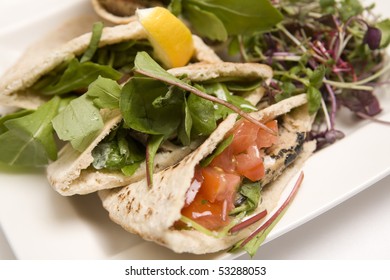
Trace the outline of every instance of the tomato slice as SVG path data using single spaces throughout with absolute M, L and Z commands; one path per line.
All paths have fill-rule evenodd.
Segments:
M 232 142 L 230 145 L 233 154 L 235 155 L 243 152 L 256 141 L 256 139 L 259 129 L 260 131 L 259 126 L 245 119 L 242 119 L 236 124 L 231 133 L 232 134 L 234 135 Z
M 252 181 L 257 181 L 261 179 L 265 174 L 264 166 L 262 158 L 260 151 L 256 145 L 252 145 L 247 149 L 247 153 L 243 153 L 235 156 L 237 165 L 236 168 L 237 173 L 247 178 Z
M 256 138 L 256 143 L 259 149 L 260 148 L 266 148 L 272 146 L 277 141 L 278 137 L 277 135 L 278 131 L 278 127 L 276 119 L 271 121 L 267 122 L 265 125 L 269 128 L 276 132 L 276 135 L 273 135 L 269 133 L 262 129 L 259 129 Z

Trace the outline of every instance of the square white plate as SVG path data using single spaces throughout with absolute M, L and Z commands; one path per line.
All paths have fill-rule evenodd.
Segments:
M 178 255 L 165 248 L 143 240 L 137 236 L 128 233 L 110 221 L 96 194 L 85 196 L 63 197 L 52 190 L 47 181 L 43 170 L 14 170 L 0 165 L 0 224 L 17 258 L 22 259 L 109 259 L 113 258 L 142 259 L 197 259 L 234 258 L 238 256 L 225 253 L 197 256 L 186 254 Z M 314 218 L 349 198 L 390 174 L 390 127 L 367 121 L 358 121 L 344 110 L 339 116 L 338 128 L 347 133 L 347 137 L 333 145 L 315 154 L 304 166 L 305 179 L 300 191 L 284 217 L 267 238 L 267 242 Z M 17 60 L 27 46 L 71 17 L 92 12 L 88 0 L 74 0 L 65 2 L 45 0 L 33 1 L 14 0 L 0 5 L 0 73 Z M 379 117 L 390 122 L 390 92 L 380 88 L 378 92 L 384 111 Z M 390 13 L 390 2 L 376 1 L 379 11 Z

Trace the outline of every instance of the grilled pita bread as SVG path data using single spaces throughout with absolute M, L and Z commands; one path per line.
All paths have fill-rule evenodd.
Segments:
M 85 31 L 87 25 L 91 28 L 93 20 L 97 17 L 84 17 L 77 20 L 68 27 L 55 33 L 60 35 L 51 36 L 30 48 L 26 54 L 19 61 L 15 66 L 11 67 L 4 76 L 0 79 L 0 104 L 6 106 L 12 106 L 29 109 L 36 109 L 38 106 L 47 101 L 47 97 L 42 96 L 31 90 L 31 88 L 41 77 L 55 69 L 58 66 L 74 57 L 83 53 L 88 48 L 92 33 L 90 32 L 79 35 L 81 30 Z M 130 40 L 137 40 L 146 39 L 146 33 L 141 25 L 136 21 L 127 24 L 104 28 L 100 42 L 100 47 Z M 194 35 L 193 39 L 195 47 L 194 57 L 194 61 L 201 61 L 210 63 L 222 61 L 200 38 Z M 69 40 L 69 34 L 77 34 L 79 36 Z M 54 47 L 54 49 L 48 49 L 48 47 Z
M 195 230 L 178 230 L 174 228 L 175 222 L 181 218 L 181 210 L 185 203 L 186 193 L 191 184 L 195 167 L 199 162 L 213 151 L 226 134 L 234 126 L 237 116 L 233 114 L 228 116 L 199 148 L 189 155 L 177 165 L 157 173 L 153 175 L 154 188 L 149 188 L 145 179 L 122 188 L 100 191 L 99 195 L 105 208 L 109 213 L 110 218 L 129 232 L 137 234 L 146 239 L 167 247 L 178 253 L 187 252 L 197 254 L 204 254 L 223 250 L 230 247 L 238 241 L 246 237 L 258 227 L 258 223 L 244 229 L 237 233 L 221 238 L 216 238 Z M 303 94 L 278 103 L 254 114 L 257 119 L 265 121 L 285 114 L 284 127 L 279 138 L 283 140 L 283 133 L 292 134 L 307 132 L 311 128 L 312 117 L 308 115 L 305 105 L 307 99 Z M 276 206 L 283 189 L 292 177 L 301 167 L 304 161 L 308 158 L 315 148 L 315 142 L 306 142 L 296 155 L 294 163 L 289 165 L 276 180 L 269 180 L 270 184 L 263 189 L 262 202 L 254 213 L 258 213 L 265 209 L 270 213 Z
M 118 112 L 111 112 L 111 114 L 106 114 L 104 128 L 97 138 L 89 146 L 85 151 L 81 153 L 75 150 L 68 144 L 60 151 L 58 159 L 47 167 L 47 176 L 50 183 L 56 191 L 63 195 L 67 196 L 77 194 L 87 194 L 100 190 L 113 188 L 130 184 L 139 181 L 145 177 L 145 163 L 142 164 L 132 176 L 125 176 L 121 171 L 111 171 L 97 170 L 91 167 L 93 160 L 92 151 L 103 138 L 113 129 L 119 124 L 122 118 Z M 265 65 L 253 63 L 240 63 L 222 62 L 210 64 L 200 62 L 185 67 L 175 68 L 167 71 L 178 77 L 185 76 L 191 80 L 202 81 L 216 80 L 219 77 L 225 79 L 229 77 L 236 79 L 243 79 L 250 80 L 262 78 L 266 81 L 272 77 L 272 71 L 270 67 Z M 157 153 L 155 160 L 155 170 L 158 171 L 164 169 L 177 163 L 201 144 L 201 142 L 197 141 L 186 147 L 181 147 L 175 146 L 165 147 L 164 151 Z M 264 89 L 260 86 L 256 90 L 246 93 L 246 99 L 255 105 L 259 102 L 264 93 Z

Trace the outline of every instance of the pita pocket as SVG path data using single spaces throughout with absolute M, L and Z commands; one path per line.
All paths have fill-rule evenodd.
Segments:
M 224 168 L 230 168 L 223 159 L 236 149 L 245 145 L 245 134 L 239 133 L 244 120 L 236 120 L 236 114 L 230 114 L 201 146 L 176 165 L 154 174 L 154 185 L 150 189 L 145 179 L 125 187 L 98 192 L 104 207 L 108 211 L 110 218 L 129 232 L 137 234 L 147 240 L 153 241 L 178 253 L 204 254 L 227 249 L 247 237 L 259 226 L 259 221 L 235 233 L 230 233 L 229 229 L 248 216 L 253 216 L 266 210 L 268 214 L 276 207 L 281 194 L 290 180 L 300 169 L 315 147 L 315 142 L 305 142 L 305 134 L 310 130 L 313 117 L 308 114 L 305 95 L 299 95 L 277 103 L 253 114 L 258 119 L 270 124 L 277 122 L 278 136 L 261 148 L 257 144 L 257 155 L 262 158 L 264 175 L 248 180 L 249 175 L 238 165 L 228 172 Z M 235 159 L 230 162 L 238 161 L 241 156 L 247 159 L 251 151 L 247 150 L 235 155 Z M 231 136 L 234 140 L 216 156 L 216 152 Z M 211 188 L 216 179 L 220 188 Z M 205 161 L 214 155 L 213 160 L 205 165 Z M 257 135 L 264 140 L 264 132 Z
M 56 191 L 63 195 L 86 194 L 100 190 L 113 188 L 130 184 L 145 178 L 146 174 L 145 149 L 146 139 L 152 136 L 142 132 L 140 128 L 126 129 L 126 122 L 118 110 L 105 114 L 105 124 L 103 129 L 90 145 L 81 152 L 74 149 L 69 142 L 59 153 L 58 159 L 50 164 L 47 169 L 47 176 L 50 183 Z M 272 76 L 272 70 L 267 66 L 254 63 L 240 63 L 222 62 L 210 64 L 200 62 L 183 67 L 170 69 L 166 71 L 176 77 L 184 77 L 199 86 L 205 87 L 211 94 L 220 95 L 234 93 L 236 102 L 242 102 L 242 105 L 250 106 L 255 109 L 254 105 L 258 104 L 264 93 L 263 82 L 267 82 Z M 181 105 L 172 105 L 170 111 L 161 111 L 161 118 L 167 118 L 177 126 L 170 138 L 163 142 L 154 159 L 154 171 L 160 171 L 179 162 L 187 155 L 199 146 L 214 129 L 210 120 L 200 121 L 200 118 L 214 114 L 214 105 L 201 105 L 203 101 L 194 96 L 190 98 L 187 93 L 186 103 Z M 120 164 L 113 166 L 111 158 L 118 160 L 119 154 L 112 152 L 120 146 L 124 134 L 128 135 L 126 139 L 130 142 L 135 141 L 143 154 L 138 158 L 139 165 L 133 173 L 122 172 L 125 164 Z M 180 118 L 187 115 L 180 112 L 183 105 L 191 109 L 192 138 L 184 141 L 175 131 L 181 131 L 181 119 L 177 121 L 170 119 L 169 115 L 173 114 Z M 161 86 L 158 82 L 148 81 L 146 87 L 150 83 L 156 88 Z M 209 110 L 201 116 L 197 110 L 198 104 L 200 110 Z M 228 90 L 226 86 L 235 87 L 242 86 L 238 89 Z M 140 94 L 145 95 L 144 87 L 140 87 Z M 132 85 L 125 85 L 122 94 Z M 224 114 L 223 108 L 219 107 L 220 112 Z M 137 84 L 130 79 L 129 83 Z M 161 92 L 165 94 L 167 88 Z M 174 94 L 183 94 L 176 91 Z M 137 106 L 131 110 L 137 110 Z M 154 108 L 149 106 L 150 111 Z

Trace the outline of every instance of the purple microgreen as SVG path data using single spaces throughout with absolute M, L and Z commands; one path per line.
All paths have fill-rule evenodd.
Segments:
M 275 225 L 274 222 L 280 219 L 283 215 L 285 211 L 297 193 L 302 183 L 304 176 L 304 174 L 305 173 L 301 172 L 292 190 L 287 198 L 284 202 L 270 218 L 262 225 L 249 236 L 245 239 L 244 239 L 240 245 L 241 249 L 242 248 L 257 236 L 268 229 L 270 227 Z
M 378 100 L 372 92 L 368 91 L 348 91 L 337 97 L 340 103 L 354 112 L 357 113 L 359 112 L 369 116 L 374 116 L 381 112 L 381 108 Z
M 264 210 L 259 213 L 247 219 L 236 225 L 232 228 L 230 230 L 231 233 L 234 233 L 239 231 L 250 226 L 251 225 L 259 221 L 264 218 L 267 214 L 267 210 Z
M 381 41 L 382 35 L 382 33 L 380 29 L 372 26 L 367 26 L 367 30 L 364 36 L 363 41 L 364 44 L 367 44 L 370 49 L 373 50 L 379 49 Z

